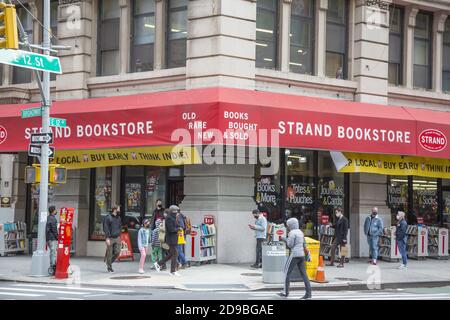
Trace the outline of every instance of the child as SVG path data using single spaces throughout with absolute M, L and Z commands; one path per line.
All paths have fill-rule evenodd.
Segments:
M 157 219 L 155 223 L 155 228 L 152 233 L 151 241 L 152 249 L 151 255 L 153 263 L 154 262 L 158 262 L 164 259 L 163 258 L 163 257 L 161 245 L 159 238 L 160 228 L 162 221 L 161 219 Z
M 138 234 L 138 245 L 141 256 L 140 260 L 138 273 L 143 274 L 144 272 L 144 265 L 147 253 L 148 253 L 148 247 L 150 235 L 150 231 L 149 229 L 150 225 L 150 221 L 147 219 L 145 219 L 143 225 L 139 231 Z

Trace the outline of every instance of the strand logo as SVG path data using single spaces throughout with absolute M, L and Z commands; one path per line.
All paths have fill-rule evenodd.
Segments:
M 445 135 L 445 134 L 438 130 L 434 129 L 425 129 L 427 130 L 423 130 L 419 136 L 419 142 L 422 147 L 423 148 L 428 151 L 433 152 L 437 152 L 441 151 L 445 149 L 447 145 L 447 139 Z
M 1 144 L 6 140 L 7 136 L 7 131 L 4 127 L 0 125 L 0 144 Z

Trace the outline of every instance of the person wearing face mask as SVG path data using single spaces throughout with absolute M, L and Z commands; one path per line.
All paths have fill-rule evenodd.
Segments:
M 121 241 L 120 236 L 122 223 L 120 215 L 120 206 L 116 206 L 112 208 L 112 209 L 110 214 L 105 218 L 104 225 L 104 230 L 106 238 L 107 251 L 106 256 L 106 260 L 107 268 L 108 272 L 113 273 L 114 271 L 112 268 L 112 263 L 119 257 L 121 248 Z
M 161 199 L 157 199 L 156 203 L 156 207 L 153 212 L 153 215 L 150 222 L 150 230 L 154 230 L 156 226 L 155 224 L 156 220 L 164 220 L 164 213 L 165 209 L 163 208 L 162 201 Z
M 397 218 L 398 222 L 396 229 L 396 237 L 397 245 L 399 249 L 399 251 L 402 257 L 402 264 L 397 268 L 401 270 L 406 269 L 407 265 L 407 254 L 406 250 L 407 236 L 407 227 L 408 225 L 405 219 L 405 213 L 402 211 L 398 211 L 396 218 Z
M 370 216 L 365 219 L 364 228 L 364 232 L 367 237 L 369 248 L 369 263 L 375 265 L 377 264 L 377 260 L 379 248 L 378 246 L 379 238 L 383 233 L 383 224 L 382 220 L 378 216 L 378 208 L 374 207 Z
M 255 263 L 250 267 L 256 269 L 258 268 L 262 268 L 262 244 L 266 238 L 267 228 L 267 220 L 261 212 L 257 209 L 252 211 L 253 216 L 256 220 L 255 224 L 248 224 L 249 228 L 255 231 L 256 245 L 256 259 Z
M 334 225 L 335 233 L 335 237 L 331 248 L 330 259 L 330 263 L 326 266 L 334 266 L 335 254 L 337 246 L 340 246 L 341 252 L 340 264 L 336 267 L 340 268 L 344 267 L 345 256 L 343 248 L 345 248 L 347 244 L 348 223 L 348 219 L 344 216 L 341 208 L 336 208 L 335 212 L 337 219 L 336 223 Z

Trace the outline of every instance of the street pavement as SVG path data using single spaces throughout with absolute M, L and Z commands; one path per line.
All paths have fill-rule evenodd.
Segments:
M 276 291 L 259 291 L 255 292 L 251 291 L 241 292 L 237 291 L 218 291 L 214 292 L 196 291 L 184 291 L 173 289 L 160 289 L 137 287 L 114 289 L 107 287 L 53 285 L 45 284 L 29 284 L 9 282 L 0 282 L 0 300 L 183 300 L 187 299 L 192 300 L 252 300 L 256 301 L 269 300 L 282 300 L 286 299 L 276 295 Z M 313 292 L 313 300 L 450 300 L 450 286 L 437 288 L 418 288 L 383 290 L 347 291 L 325 291 Z M 297 300 L 304 295 L 303 290 L 296 290 L 291 292 L 287 300 Z

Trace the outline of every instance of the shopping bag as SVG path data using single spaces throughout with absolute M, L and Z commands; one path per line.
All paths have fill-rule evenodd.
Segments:
M 178 233 L 178 245 L 182 245 L 186 243 L 184 235 L 184 231 L 183 230 L 179 230 Z
M 348 256 L 348 248 L 345 244 L 345 246 L 341 246 L 340 249 L 340 255 L 341 257 L 345 257 Z

